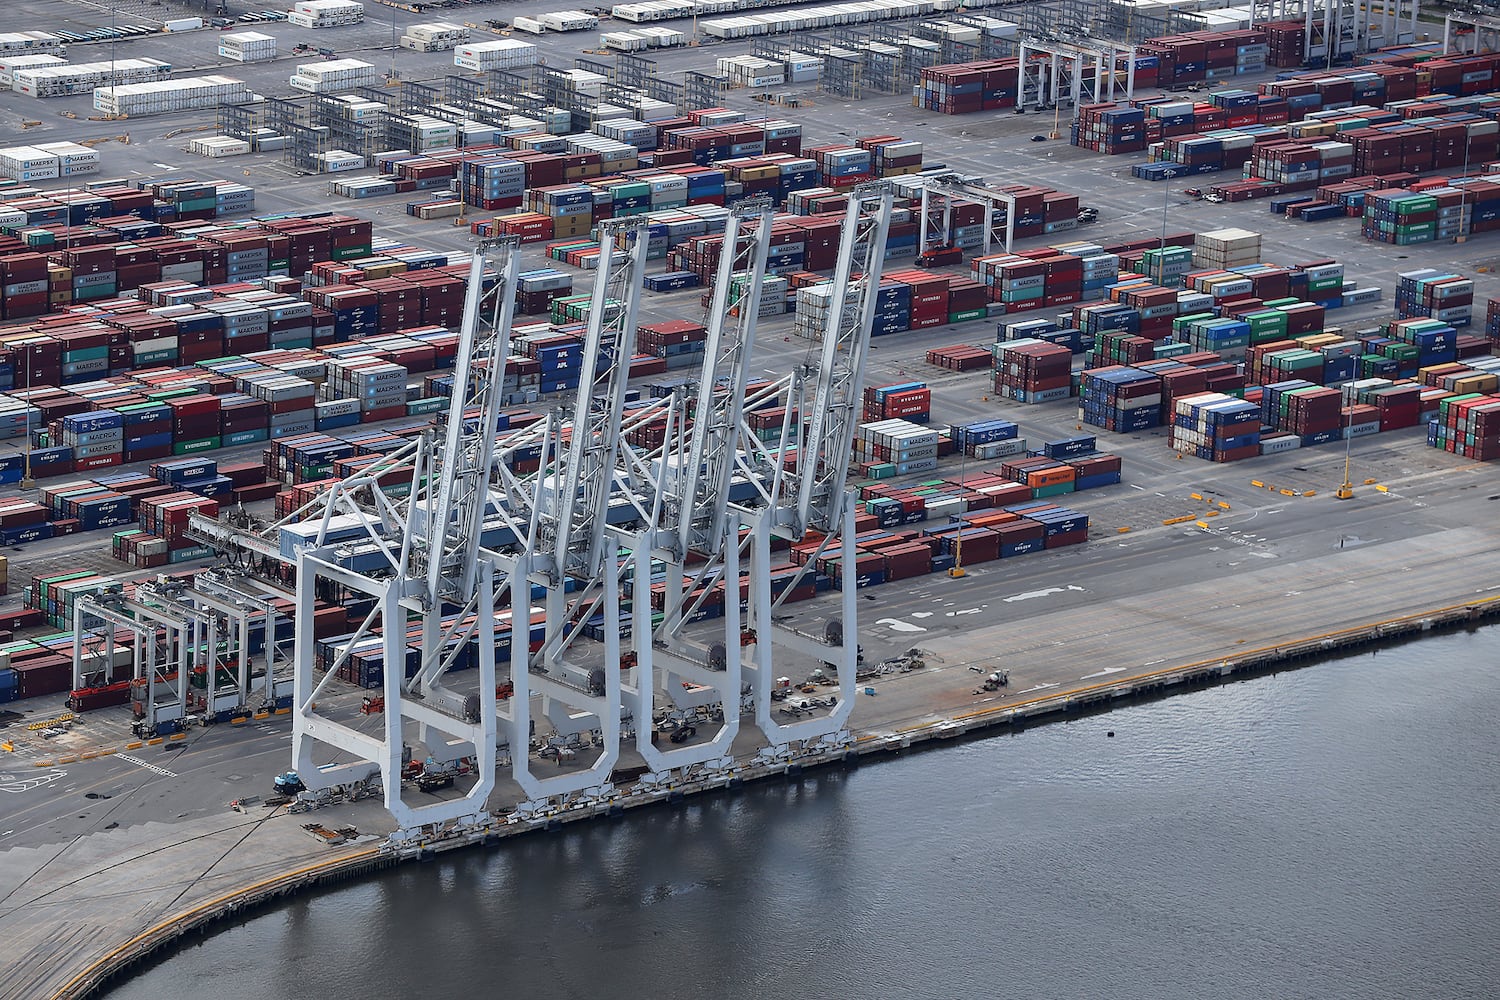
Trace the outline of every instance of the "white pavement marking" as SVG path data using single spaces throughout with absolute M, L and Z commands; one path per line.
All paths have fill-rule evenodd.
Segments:
M 932 616 L 934 612 L 913 612 L 910 617 L 921 619 L 927 618 Z M 1489 589 L 1500 589 L 1499 587 Z
M 1055 594 L 1069 592 L 1086 592 L 1086 588 L 1074 585 L 1068 585 L 1064 587 L 1053 587 L 1035 591 L 1030 591 L 1004 598 L 1003 602 L 1010 603 L 1048 596 Z
M 116 758 L 132 763 L 167 777 L 173 778 L 180 777 L 176 773 L 127 754 L 115 754 Z
M 1127 668 L 1123 667 L 1107 667 L 1097 672 L 1085 675 L 1080 679 L 1085 680 L 1111 675 L 1115 673 L 1122 672 Z
M 927 629 L 899 619 L 887 618 L 877 620 L 875 624 L 880 625 L 886 625 L 896 632 L 925 632 Z
M 66 776 L 67 772 L 63 771 L 48 770 L 32 776 L 19 778 L 11 774 L 0 774 L 0 791 L 12 793 L 21 793 L 34 788 L 41 787 L 54 782 Z

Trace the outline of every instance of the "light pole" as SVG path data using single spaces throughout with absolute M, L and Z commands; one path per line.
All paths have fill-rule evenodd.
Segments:
M 1466 130 L 1465 139 L 1465 149 L 1463 170 L 1464 176 L 1464 183 L 1459 187 L 1460 193 L 1460 203 L 1459 230 L 1458 234 L 1454 239 L 1455 243 L 1465 243 L 1472 228 L 1470 224 L 1466 222 L 1465 217 L 1468 176 L 1470 161 L 1470 144 L 1471 140 Z
M 1167 226 L 1170 191 L 1170 183 L 1177 175 L 1175 170 L 1170 169 L 1164 172 L 1165 183 L 1162 210 L 1162 220 L 1161 237 L 1158 249 L 1164 248 L 1167 234 Z
M 26 399 L 25 403 L 26 425 L 25 443 L 23 463 L 23 475 L 19 485 L 21 489 L 29 490 L 35 487 L 35 483 L 32 477 L 31 456 L 32 443 L 31 410 L 33 406 L 31 388 L 31 374 L 33 362 L 29 356 L 31 351 L 23 346 L 22 354 L 26 359 Z
M 390 68 L 388 76 L 388 83 L 399 79 L 396 67 L 396 60 L 398 44 L 397 30 L 397 22 L 394 8 L 392 8 L 391 23 L 391 55 Z
M 967 521 L 960 521 L 960 529 L 955 538 L 954 552 L 955 560 L 954 566 L 949 569 L 948 574 L 951 578 L 962 578 L 967 574 L 962 566 L 961 555 L 962 535 L 967 526 Z M 961 488 L 965 476 L 967 453 L 967 445 L 961 451 L 960 484 Z
M 1335 493 L 1336 498 L 1343 500 L 1352 499 L 1355 495 L 1352 483 L 1350 478 L 1352 437 L 1350 433 L 1352 414 L 1352 405 L 1343 408 L 1348 415 L 1343 421 L 1345 445 L 1345 461 L 1344 480 Z M 1353 401 L 1344 400 L 1352 404 Z

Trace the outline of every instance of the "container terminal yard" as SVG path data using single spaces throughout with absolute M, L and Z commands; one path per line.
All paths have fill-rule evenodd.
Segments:
M 6 32 L 151 27 L 108 42 L 64 36 L 66 64 L 157 59 L 192 87 L 36 96 L 66 77 L 53 62 L 22 65 L 0 109 L 17 188 L 0 202 L 11 235 L 2 343 L 20 431 L 0 442 L 7 672 L 49 692 L 0 688 L 0 924 L 9 946 L 0 997 L 84 996 L 184 932 L 276 895 L 414 857 L 708 792 L 1082 712 L 1492 617 L 1500 583 L 1481 570 L 1498 548 L 1489 418 L 1499 235 L 1488 232 L 1486 102 L 1465 104 L 1460 158 L 1362 140 L 1370 181 L 1340 169 L 1340 150 L 1266 152 L 1296 210 L 1274 215 L 1234 168 L 1219 177 L 1189 154 L 1137 168 L 1126 93 L 1078 94 L 1108 138 L 1069 131 L 1071 76 L 1013 67 L 1034 89 L 965 105 L 966 68 L 906 80 L 818 47 L 857 46 L 853 27 L 803 28 L 772 74 L 765 37 L 670 16 L 654 44 L 636 34 L 641 9 L 571 32 L 597 15 L 505 3 L 422 10 L 337 4 L 195 29 L 179 7 L 22 2 L 7 9 Z M 801 141 L 777 162 L 766 125 L 758 148 L 630 163 L 661 231 L 695 206 L 727 236 L 670 248 L 579 158 L 558 178 L 514 188 L 514 163 L 540 175 L 557 135 L 588 132 L 602 114 L 532 131 L 518 146 L 468 120 L 465 146 L 502 146 L 455 170 L 345 125 L 314 127 L 328 107 L 295 92 L 363 80 L 360 98 L 403 115 L 518 78 L 563 101 L 556 70 L 604 68 L 620 102 L 649 68 L 671 112 L 720 108 L 680 129 L 767 119 Z M 1108 4 L 1047 4 L 1055 24 L 1114 30 L 1109 45 L 1044 30 L 1033 4 L 953 11 L 952 36 L 1048 52 L 1090 68 L 1138 40 L 1224 26 L 1231 20 L 1119 23 Z M 1194 41 L 1141 45 L 1135 93 L 1169 137 L 1212 131 L 1213 86 L 1251 91 L 1291 69 L 1286 28 L 1195 81 L 1163 88 L 1157 50 L 1190 64 Z M 151 190 L 122 242 L 163 248 L 150 212 L 171 210 L 222 255 L 100 258 L 110 220 L 36 199 L 116 177 L 105 193 L 134 208 L 127 187 Z M 1354 27 L 1353 8 L 1335 5 L 1352 49 L 1442 43 L 1442 20 Z M 325 241 L 274 276 L 263 235 L 321 228 Z M 643 124 L 624 110 L 589 138 L 605 161 Z M 704 199 L 672 200 L 661 174 L 732 179 Z M 753 185 L 801 155 L 812 176 L 794 190 Z M 918 30 L 908 21 L 859 29 L 894 49 Z M 979 63 L 981 43 L 932 42 L 947 63 Z M 463 208 L 427 177 L 482 179 Z M 273 100 L 229 107 L 200 95 L 243 87 Z M 392 121 L 424 144 L 450 126 L 437 119 Z M 231 334 L 190 338 L 210 302 Z M 279 309 L 284 337 L 233 317 Z M 133 331 L 96 348 L 81 320 Z M 984 212 L 1009 209 L 1013 257 Z M 594 213 L 565 210 L 587 179 Z M 63 329 L 56 356 L 32 345 Z M 1337 40 L 1318 67 L 1348 61 Z

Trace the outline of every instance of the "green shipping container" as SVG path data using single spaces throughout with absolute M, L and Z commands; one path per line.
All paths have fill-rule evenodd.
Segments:
M 444 397 L 434 397 L 426 399 L 416 400 L 407 403 L 407 412 L 408 416 L 424 414 L 440 411 L 447 407 L 449 400 Z
M 948 320 L 949 323 L 958 323 L 984 319 L 986 315 L 986 310 L 982 308 L 967 310 L 949 313 Z
M 219 449 L 222 445 L 222 438 L 217 436 L 193 440 L 176 442 L 172 446 L 173 454 L 178 456 Z
M 168 562 L 174 564 L 180 563 L 197 559 L 207 558 L 212 555 L 212 550 L 205 546 L 196 546 L 188 548 L 168 551 Z
M 1032 488 L 1032 495 L 1034 499 L 1048 498 L 1075 492 L 1076 482 L 1065 482 L 1047 486 Z

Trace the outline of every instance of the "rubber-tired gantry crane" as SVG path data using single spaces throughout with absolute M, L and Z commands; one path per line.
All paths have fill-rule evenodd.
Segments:
M 769 203 L 746 201 L 731 211 L 708 312 L 706 349 L 697 379 L 662 399 L 630 401 L 628 388 L 648 242 L 639 220 L 605 222 L 604 243 L 624 248 L 601 256 L 584 339 L 579 387 L 571 405 L 519 430 L 499 429 L 520 253 L 511 241 L 486 241 L 473 254 L 449 408 L 429 431 L 280 521 L 254 530 L 193 518 L 195 536 L 262 566 L 295 565 L 294 767 L 311 790 L 381 777 L 387 807 L 404 830 L 452 820 L 481 821 L 504 758 L 534 811 L 578 795 L 609 795 L 622 741 L 632 733 L 654 780 L 693 768 L 728 770 L 743 711 L 750 710 L 770 745 L 762 757 L 785 760 L 793 746 L 846 744 L 858 646 L 841 638 L 856 622 L 854 559 L 842 560 L 841 616 L 821 636 L 796 631 L 779 621 L 781 601 L 810 579 L 819 556 L 853 537 L 854 499 L 845 487 L 893 198 L 879 181 L 851 190 L 822 340 L 796 369 L 751 390 L 747 379 L 772 228 Z M 830 710 L 784 724 L 772 717 L 776 650 L 805 654 L 836 669 L 839 688 Z M 342 666 L 374 648 L 383 664 L 384 711 L 379 729 L 327 697 Z M 406 802 L 401 778 L 414 741 L 440 766 L 472 758 L 475 780 L 456 797 Z M 681 708 L 717 705 L 724 721 L 712 739 L 667 749 L 655 747 L 650 730 L 659 705 Z M 316 598 L 333 595 L 367 611 L 353 633 L 320 656 L 312 625 Z M 771 539 L 820 539 L 819 551 L 789 579 L 772 577 Z M 788 413 L 776 442 L 763 441 L 745 419 L 755 407 L 778 400 Z M 562 755 L 594 750 L 587 766 L 541 768 L 534 746 Z M 723 592 L 724 614 L 711 634 L 693 622 L 716 589 Z M 652 578 L 665 579 L 660 621 L 653 623 Z M 600 643 L 582 639 L 589 620 L 603 620 Z M 535 713 L 551 728 L 546 741 L 535 741 Z M 482 276 L 491 264 L 499 275 L 488 291 Z

